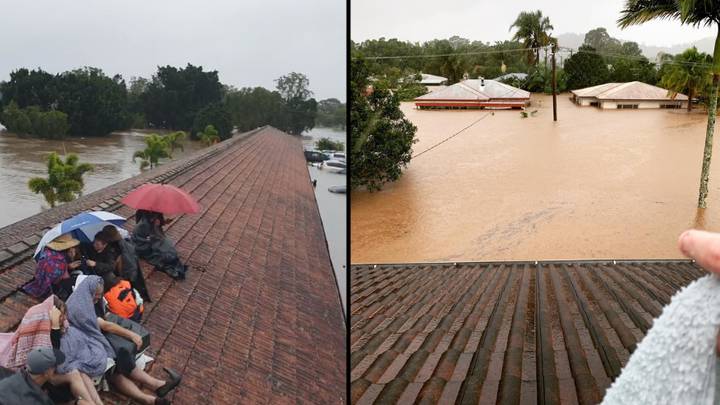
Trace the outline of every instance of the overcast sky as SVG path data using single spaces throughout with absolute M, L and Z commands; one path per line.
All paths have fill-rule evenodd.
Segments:
M 717 28 L 704 28 L 698 29 L 681 25 L 677 20 L 652 22 L 622 30 L 616 27 L 625 0 L 535 0 L 531 1 L 505 0 L 451 0 L 447 1 L 413 0 L 362 0 L 351 2 L 351 37 L 355 42 L 382 37 L 422 42 L 437 38 L 448 38 L 454 35 L 485 42 L 510 39 L 509 27 L 521 11 L 541 10 L 551 21 L 556 35 L 567 33 L 584 33 L 598 27 L 605 27 L 611 36 L 624 40 L 629 40 L 648 45 L 665 46 L 690 42 L 717 34 Z
M 332 97 L 346 101 L 346 2 L 342 0 L 265 0 L 257 1 L 223 0 L 192 1 L 182 0 L 35 0 L 23 2 L 0 0 L 0 80 L 8 80 L 10 72 L 21 67 L 42 68 L 52 74 L 84 66 L 100 67 L 107 75 L 121 74 L 126 80 L 133 76 L 150 77 L 159 65 L 185 66 L 188 62 L 219 73 L 220 81 L 237 87 L 258 86 L 274 89 L 274 79 L 293 71 L 306 74 L 317 100 Z

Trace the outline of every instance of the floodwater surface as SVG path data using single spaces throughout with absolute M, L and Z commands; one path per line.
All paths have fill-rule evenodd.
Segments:
M 420 153 L 476 121 L 475 125 L 435 148 L 413 159 L 399 181 L 387 185 L 379 192 L 354 191 L 351 196 L 351 262 L 356 263 L 516 260 L 682 258 L 676 247 L 678 235 L 698 222 L 697 199 L 707 116 L 699 111 L 688 114 L 685 110 L 601 110 L 594 107 L 577 107 L 564 95 L 558 96 L 558 122 L 552 122 L 552 100 L 550 96 L 534 95 L 528 111 L 538 110 L 534 117 L 522 118 L 519 111 L 450 111 L 416 110 L 410 102 L 400 106 L 408 119 L 418 127 L 414 154 Z M 709 230 L 720 230 L 720 146 L 715 141 L 708 206 L 698 223 Z
M 346 303 L 347 251 L 346 247 L 347 233 L 347 215 L 346 194 L 330 193 L 327 187 L 347 184 L 346 175 L 326 170 L 321 170 L 313 166 L 308 166 L 310 178 L 317 180 L 315 194 L 325 233 L 330 255 L 339 289 L 343 310 L 346 310 Z M 314 149 L 314 142 L 324 137 L 330 138 L 334 141 L 342 141 L 344 145 L 346 141 L 346 132 L 339 131 L 327 128 L 315 128 L 306 134 L 308 136 L 303 141 L 304 146 L 309 149 Z
M 78 155 L 80 162 L 90 163 L 94 165 L 94 170 L 84 175 L 85 186 L 84 193 L 89 193 L 139 174 L 139 161 L 132 163 L 132 156 L 134 152 L 145 148 L 144 138 L 145 134 L 137 132 L 114 133 L 104 137 L 91 137 L 87 138 L 69 137 L 62 140 L 49 140 L 34 138 L 19 137 L 7 132 L 0 132 L 0 189 L 4 191 L 0 203 L 0 228 L 40 212 L 47 206 L 42 195 L 32 193 L 27 186 L 28 180 L 33 177 L 47 177 L 46 157 L 54 151 L 62 155 L 66 153 L 74 153 Z M 178 150 L 174 151 L 174 158 L 180 158 L 201 149 L 202 145 L 198 142 L 186 140 L 184 144 L 184 151 Z

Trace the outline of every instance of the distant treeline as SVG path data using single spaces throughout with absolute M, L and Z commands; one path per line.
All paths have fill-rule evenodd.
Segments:
M 360 43 L 351 42 L 351 53 L 353 58 L 364 59 L 373 86 L 393 89 L 400 100 L 411 100 L 427 91 L 412 78 L 419 72 L 439 75 L 447 78 L 450 84 L 460 81 L 466 75 L 470 78 L 484 77 L 492 79 L 507 73 L 527 73 L 527 79 L 506 79 L 509 84 L 534 92 L 551 92 L 551 63 L 544 51 L 529 49 L 552 44 L 557 41 L 546 33 L 536 31 L 545 17 L 538 13 L 521 13 L 512 27 L 518 29 L 512 40 L 498 41 L 493 44 L 454 36 L 448 39 L 438 39 L 421 43 L 382 38 L 364 41 Z M 713 58 L 692 48 L 678 55 L 658 55 L 659 66 L 645 57 L 637 43 L 630 41 L 624 42 L 610 36 L 605 28 L 600 27 L 586 32 L 583 45 L 571 54 L 565 49 L 562 54 L 563 58 L 558 57 L 557 82 L 558 92 L 586 87 L 609 82 L 640 81 L 703 99 L 709 88 L 711 76 L 709 68 Z M 373 57 L 394 57 L 385 59 L 373 59 Z M 543 43 L 535 38 L 545 38 Z M 545 25 L 552 28 L 547 20 Z
M 217 71 L 203 71 L 202 67 L 189 64 L 184 68 L 163 66 L 150 78 L 131 78 L 128 84 L 119 74 L 109 78 L 99 68 L 87 67 L 58 74 L 51 74 L 40 69 L 32 70 L 21 68 L 11 73 L 9 81 L 0 82 L 0 122 L 13 132 L 48 137 L 61 137 L 67 134 L 82 136 L 103 136 L 113 131 L 134 128 L 154 128 L 189 131 L 193 137 L 208 125 L 214 125 L 222 139 L 228 138 L 235 126 L 240 132 L 264 125 L 271 125 L 292 134 L 299 134 L 318 125 L 340 126 L 335 120 L 335 113 L 326 111 L 325 106 L 335 106 L 335 98 L 316 102 L 309 88 L 309 81 L 305 75 L 293 72 L 276 80 L 276 90 L 268 90 L 262 87 L 237 89 L 220 83 Z

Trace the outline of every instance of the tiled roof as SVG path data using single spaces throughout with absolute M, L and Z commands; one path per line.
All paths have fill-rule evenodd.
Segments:
M 511 100 L 517 99 L 524 100 L 529 98 L 531 93 L 494 80 L 485 79 L 482 87 L 480 79 L 469 79 L 432 92 L 416 98 L 415 101 L 429 101 L 452 100 L 475 101 L 479 100 L 483 101 L 496 99 Z
M 143 265 L 153 303 L 147 304 L 143 322 L 152 333 L 150 350 L 157 357 L 150 372 L 162 376 L 162 366 L 174 367 L 184 374 L 183 382 L 173 395 L 176 404 L 299 403 L 343 403 L 345 396 L 345 329 L 341 306 L 318 210 L 299 139 L 265 126 L 206 149 L 184 160 L 165 164 L 154 170 L 1 229 L 0 253 L 5 259 L 0 265 L 0 332 L 13 330 L 28 307 L 38 302 L 17 289 L 33 277 L 34 264 L 30 258 L 35 241 L 26 238 L 39 230 L 85 209 L 101 208 L 129 217 L 134 211 L 117 203 L 126 192 L 147 181 L 164 181 L 187 190 L 198 199 L 203 209 L 200 214 L 181 216 L 168 226 L 167 233 L 175 242 L 180 254 L 192 266 L 186 280 L 178 282 Z
M 668 90 L 662 88 L 637 81 L 623 83 L 607 83 L 591 87 L 570 91 L 575 95 L 581 97 L 594 97 L 600 100 L 687 100 L 688 96 L 678 93 L 673 97 L 668 96 Z
M 609 386 L 674 292 L 705 273 L 689 261 L 568 261 L 564 262 L 519 262 L 391 265 L 354 265 L 351 270 L 351 402 L 355 404 L 474 403 L 598 403 Z

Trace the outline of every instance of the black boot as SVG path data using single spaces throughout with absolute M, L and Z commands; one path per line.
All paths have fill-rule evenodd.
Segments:
M 179 373 L 172 369 L 168 368 L 163 368 L 165 372 L 167 372 L 169 376 L 169 380 L 161 387 L 156 390 L 156 395 L 159 397 L 163 397 L 177 386 L 181 381 L 182 377 Z

